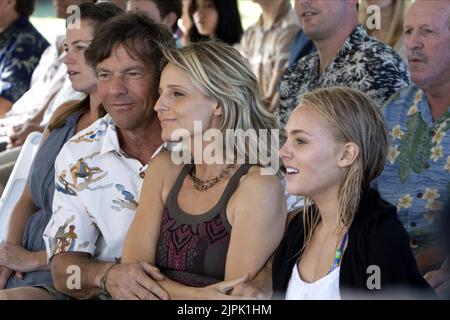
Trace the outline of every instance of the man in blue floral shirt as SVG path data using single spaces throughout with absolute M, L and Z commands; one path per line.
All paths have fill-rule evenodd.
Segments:
M 419 0 L 412 5 L 405 19 L 405 44 L 413 85 L 401 90 L 390 98 L 384 110 L 384 114 L 389 130 L 391 142 L 388 158 L 384 171 L 377 181 L 377 186 L 383 198 L 397 206 L 399 218 L 409 233 L 411 246 L 416 256 L 419 268 L 424 273 L 442 267 L 439 271 L 432 271 L 425 276 L 439 294 L 439 289 L 450 277 L 450 273 L 443 272 L 447 265 L 441 265 L 444 259 L 437 245 L 439 230 L 439 213 L 443 210 L 443 206 L 449 197 L 450 187 L 450 1 L 427 1 Z
M 0 10 L 0 117 L 6 113 L 12 106 L 29 88 L 32 74 L 39 61 L 42 54 L 49 44 L 45 39 L 34 27 L 29 21 L 29 16 L 34 12 L 34 0 L 7 0 L 2 2 Z

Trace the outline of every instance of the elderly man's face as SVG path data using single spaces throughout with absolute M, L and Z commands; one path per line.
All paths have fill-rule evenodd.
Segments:
M 450 82 L 450 1 L 419 1 L 414 3 L 409 10 L 406 16 L 404 27 L 405 37 L 405 46 L 407 54 L 409 67 L 412 81 L 426 91 L 434 87 Z
M 98 79 L 98 94 L 107 112 L 113 119 L 117 127 L 122 130 L 133 131 L 147 127 L 151 121 L 152 117 L 156 116 L 154 109 L 154 105 L 159 96 L 156 85 L 157 77 L 154 72 L 140 60 L 133 59 L 122 45 L 118 45 L 111 53 L 110 57 L 101 62 L 97 65 Z

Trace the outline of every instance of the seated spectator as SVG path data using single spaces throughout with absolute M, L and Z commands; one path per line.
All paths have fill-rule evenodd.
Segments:
M 64 60 L 72 83 L 73 89 L 88 94 L 87 98 L 78 103 L 68 103 L 60 107 L 53 117 L 48 128 L 44 133 L 40 147 L 34 159 L 30 173 L 28 183 L 12 213 L 6 243 L 0 245 L 0 289 L 36 285 L 52 285 L 52 280 L 47 260 L 43 238 L 44 229 L 51 217 L 53 196 L 55 191 L 55 177 L 54 162 L 64 143 L 72 138 L 76 133 L 89 126 L 98 119 L 100 102 L 97 90 L 97 81 L 94 70 L 85 62 L 84 53 L 92 40 L 95 30 L 109 18 L 124 12 L 112 4 L 107 2 L 97 3 L 85 3 L 80 5 L 81 29 L 68 28 L 66 32 L 66 40 L 64 46 L 66 53 Z M 73 186 L 64 183 L 64 175 L 59 175 L 57 187 L 60 192 L 69 192 Z
M 192 21 L 189 14 L 189 9 L 190 1 L 192 0 L 182 0 L 182 13 L 181 18 L 178 22 L 179 32 L 178 39 L 180 39 L 180 43 L 179 47 L 184 46 L 186 46 L 189 42 L 189 38 L 188 33 L 191 27 L 193 22 Z
M 262 8 L 262 13 L 257 22 L 246 30 L 240 42 L 242 52 L 249 62 L 252 70 L 257 76 L 262 96 L 269 111 L 274 112 L 278 102 L 278 95 L 277 94 L 280 78 L 287 66 L 290 52 L 293 42 L 293 40 L 300 28 L 296 15 L 288 0 L 254 0 Z
M 286 70 L 282 78 L 280 86 L 280 102 L 278 113 L 281 126 L 284 127 L 290 112 L 298 105 L 298 99 L 303 93 L 316 88 L 335 86 L 336 85 L 353 87 L 366 93 L 379 104 L 383 103 L 394 93 L 409 83 L 407 67 L 393 49 L 373 38 L 369 37 L 364 29 L 358 22 L 357 0 L 343 1 L 297 1 L 297 10 L 304 33 L 314 42 L 317 52 L 300 59 L 297 64 Z
M 377 187 L 382 197 L 397 206 L 399 218 L 410 235 L 410 244 L 416 258 L 420 271 L 424 274 L 432 270 L 439 270 L 441 266 L 446 269 L 442 264 L 446 257 L 439 249 L 437 238 L 441 217 L 439 213 L 445 202 L 449 200 L 450 162 L 450 8 L 449 2 L 416 0 L 408 10 L 405 21 L 405 46 L 413 84 L 397 93 L 389 100 L 384 109 L 384 115 L 389 131 L 391 144 L 384 171 L 377 181 Z
M 140 12 L 145 14 L 158 23 L 162 23 L 167 25 L 171 30 L 175 37 L 178 29 L 177 21 L 181 17 L 182 11 L 182 0 L 127 0 L 127 12 L 133 12 L 138 13 Z
M 84 93 L 78 92 L 72 89 L 70 80 L 67 76 L 66 66 L 62 61 L 65 54 L 63 47 L 65 36 L 61 35 L 56 38 L 55 42 L 44 51 L 38 65 L 34 71 L 32 77 L 30 89 L 15 102 L 10 110 L 0 120 L 0 184 L 6 184 L 21 149 L 20 147 L 31 132 L 36 131 L 42 132 L 48 123 L 55 109 L 69 101 L 81 100 L 85 97 Z M 84 2 L 93 2 L 93 0 L 55 0 L 53 3 L 57 17 L 65 19 L 67 16 L 67 9 L 69 5 L 78 5 Z M 49 112 L 45 112 L 48 108 Z M 9 150 L 5 150 L 7 146 Z
M 49 44 L 44 38 L 29 21 L 29 16 L 34 12 L 35 0 L 17 0 L 13 1 L 3 1 L 0 16 L 0 117 L 10 110 L 13 104 L 29 89 L 33 70 L 35 69 L 42 54 Z
M 55 42 L 48 47 L 42 55 L 38 65 L 33 73 L 30 89 L 15 103 L 10 111 L 5 116 L 2 120 L 3 125 L 6 119 L 8 124 L 14 124 L 13 130 L 2 129 L 0 135 L 12 132 L 11 136 L 21 136 L 21 131 L 43 131 L 48 123 L 49 119 L 43 120 L 43 116 L 47 106 L 54 104 L 55 99 L 59 97 L 64 84 L 68 83 L 71 89 L 71 83 L 67 76 L 66 66 L 62 61 L 65 54 L 63 46 L 65 39 L 65 34 L 61 34 L 56 37 Z M 53 4 L 57 18 L 62 19 L 66 19 L 71 12 L 68 6 L 79 5 L 85 2 L 96 2 L 96 0 L 53 0 Z M 63 103 L 72 100 L 82 100 L 85 96 L 72 90 L 66 94 L 67 100 L 56 106 L 57 107 Z M 13 137 L 11 142 L 11 146 L 20 145 Z M 25 127 L 31 128 L 29 130 Z
M 408 234 L 396 217 L 396 208 L 384 201 L 376 190 L 369 188 L 369 183 L 381 173 L 386 158 L 388 143 L 388 135 L 382 116 L 376 103 L 365 94 L 350 88 L 338 87 L 312 91 L 304 94 L 299 106 L 293 111 L 285 128 L 287 139 L 280 152 L 287 174 L 287 189 L 289 193 L 305 197 L 305 208 L 291 220 L 273 261 L 273 286 L 277 298 L 295 299 L 408 298 L 433 297 L 433 291 L 418 271 L 414 257 L 409 246 Z
M 441 214 L 443 215 L 440 222 L 439 231 L 439 240 L 441 248 L 446 256 L 446 260 L 444 261 L 439 269 L 428 272 L 425 276 L 425 278 L 433 288 L 440 299 L 446 300 L 450 300 L 450 261 L 448 260 L 450 255 L 450 233 L 447 231 L 450 230 L 450 201 L 448 201 L 443 210 Z M 450 197 L 447 198 L 450 200 Z
M 97 89 L 102 105 L 108 114 L 77 134 L 65 144 L 55 161 L 55 178 L 56 190 L 53 202 L 53 214 L 44 232 L 44 240 L 51 265 L 54 286 L 15 289 L 7 294 L 0 292 L 1 298 L 67 299 L 71 297 L 87 299 L 106 295 L 104 280 L 109 270 L 121 257 L 124 238 L 138 206 L 139 196 L 148 161 L 161 149 L 161 127 L 153 107 L 159 96 L 158 89 L 160 74 L 160 62 L 163 56 L 160 46 L 171 48 L 175 45 L 173 37 L 167 28 L 142 15 L 126 14 L 111 19 L 100 26 L 86 53 L 86 59 L 97 71 Z M 137 283 L 147 284 L 151 280 L 148 275 L 159 276 L 151 266 L 145 264 L 123 264 L 119 272 L 108 274 L 109 281 L 122 282 L 121 287 L 128 288 Z M 67 268 L 72 265 L 78 265 L 81 271 L 81 289 L 68 288 Z M 147 296 L 148 291 L 139 285 L 140 295 Z M 160 298 L 165 296 L 160 290 Z
M 229 0 L 225 1 L 219 0 L 191 0 L 189 7 L 189 15 L 192 22 L 193 22 L 188 32 L 190 42 L 198 42 L 203 40 L 218 39 L 231 45 L 238 44 L 241 39 L 243 32 L 240 16 L 238 9 L 237 0 Z
M 363 0 L 360 5 L 360 22 L 367 30 L 368 35 L 376 38 L 382 42 L 390 46 L 401 56 L 404 61 L 407 61 L 404 48 L 403 25 L 405 13 L 407 8 L 410 3 L 410 0 Z M 381 28 L 368 28 L 367 22 L 368 24 L 369 13 L 367 12 L 367 8 L 374 5 L 380 7 L 380 18 Z
M 135 218 L 127 234 L 122 261 L 126 263 L 138 261 L 148 263 L 159 268 L 166 277 L 157 283 L 168 293 L 171 299 L 225 299 L 228 290 L 236 284 L 252 278 L 264 265 L 274 251 L 282 236 L 286 214 L 282 189 L 277 175 L 261 175 L 262 163 L 250 163 L 252 147 L 262 148 L 270 153 L 255 137 L 249 141 L 243 157 L 245 164 L 239 165 L 236 156 L 240 149 L 236 142 L 232 142 L 232 155 L 223 153 L 223 157 L 200 161 L 194 155 L 194 162 L 188 157 L 188 163 L 176 164 L 170 153 L 162 153 L 150 162 L 141 193 L 141 201 Z M 174 139 L 178 131 L 184 131 L 183 139 L 195 139 L 199 133 L 194 127 L 200 123 L 202 133 L 207 133 L 213 129 L 222 133 L 214 142 L 191 146 L 188 141 L 188 151 L 191 155 L 202 154 L 210 148 L 224 148 L 227 131 L 254 130 L 256 135 L 276 127 L 276 119 L 265 110 L 260 99 L 257 81 L 243 57 L 232 47 L 221 42 L 204 42 L 165 52 L 165 59 L 160 84 L 160 97 L 155 106 L 162 126 L 162 137 L 165 141 Z M 113 296 L 120 292 L 120 287 L 107 277 L 105 286 Z M 110 275 L 114 274 L 118 267 L 111 268 Z

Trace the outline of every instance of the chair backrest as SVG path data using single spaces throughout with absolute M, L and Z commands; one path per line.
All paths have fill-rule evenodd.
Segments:
M 42 135 L 40 132 L 33 132 L 28 135 L 22 148 L 6 185 L 3 192 L 2 197 L 0 200 L 0 242 L 6 239 L 8 225 L 12 212 L 20 197 L 27 182 L 29 172 L 35 155 L 39 147 L 39 145 Z

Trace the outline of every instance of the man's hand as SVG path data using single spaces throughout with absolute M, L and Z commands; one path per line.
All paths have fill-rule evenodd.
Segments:
M 431 247 L 420 251 L 419 253 L 415 254 L 417 265 L 420 273 L 424 274 L 426 271 L 431 270 L 438 269 L 445 257 L 441 249 L 437 247 Z
M 106 281 L 106 288 L 108 292 L 114 299 L 127 300 L 169 300 L 169 294 L 156 282 L 164 280 L 164 275 L 159 270 L 159 269 L 145 262 L 137 262 L 135 263 L 119 264 L 112 267 L 107 276 Z
M 424 277 L 433 289 L 435 289 L 441 285 L 445 282 L 450 279 L 450 275 L 449 271 L 444 269 L 445 268 L 439 268 L 441 269 L 431 271 L 425 274 Z
M 439 269 L 431 271 L 425 274 L 424 277 L 437 294 L 441 299 L 450 299 L 450 270 L 449 263 L 447 258 L 444 262 Z
M 440 299 L 445 300 L 449 300 L 450 298 L 450 279 L 447 279 L 446 281 L 442 283 L 437 287 L 436 286 L 435 291 Z
M 12 132 L 9 137 L 10 141 L 9 148 L 17 147 L 23 145 L 27 137 L 31 132 L 36 131 L 42 132 L 43 128 L 38 124 L 30 122 L 26 122 L 25 124 L 16 126 L 13 127 Z
M 26 250 L 22 246 L 8 243 L 4 243 L 0 245 L 0 266 L 2 266 L 16 271 L 25 273 L 37 270 L 39 262 L 37 258 L 36 253 Z

